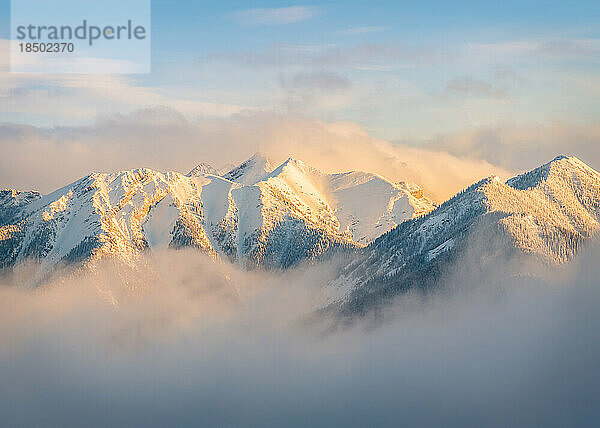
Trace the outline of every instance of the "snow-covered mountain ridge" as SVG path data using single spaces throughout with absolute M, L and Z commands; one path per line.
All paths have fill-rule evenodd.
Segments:
M 403 223 L 360 251 L 343 270 L 340 276 L 326 288 L 325 304 L 340 305 L 351 311 L 361 311 L 371 304 L 408 289 L 434 283 L 448 261 L 454 262 L 470 247 L 477 245 L 476 258 L 484 263 L 493 260 L 502 264 L 512 257 L 529 257 L 550 265 L 561 264 L 573 258 L 582 243 L 596 234 L 600 228 L 600 174 L 575 157 L 559 156 L 547 164 L 504 182 L 495 177 L 490 177 L 471 186 L 426 215 Z
M 10 190 L 0 192 L 0 268 L 7 268 L 29 259 L 40 262 L 42 275 L 62 263 L 89 262 L 107 255 L 113 255 L 133 265 L 140 253 L 162 248 L 195 247 L 215 257 L 226 259 L 250 267 L 283 268 L 293 265 L 304 259 L 313 259 L 335 248 L 352 248 L 365 245 L 403 221 L 423 214 L 434 208 L 416 185 L 392 182 L 375 174 L 356 172 L 326 174 L 292 158 L 275 168 L 263 155 L 258 154 L 222 175 L 208 164 L 200 164 L 186 175 L 175 172 L 163 173 L 143 168 L 111 174 L 93 173 L 48 195 Z

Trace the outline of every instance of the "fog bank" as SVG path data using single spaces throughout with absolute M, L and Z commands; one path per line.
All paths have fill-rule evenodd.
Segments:
M 359 322 L 350 328 L 324 334 L 322 330 L 308 330 L 296 321 L 309 312 L 322 284 L 333 274 L 333 267 L 308 267 L 282 274 L 248 273 L 200 258 L 195 253 L 166 253 L 155 256 L 155 270 L 140 278 L 138 283 L 106 264 L 87 277 L 61 281 L 32 293 L 4 284 L 0 292 L 0 422 L 5 425 L 163 426 L 167 425 L 226 426 L 418 426 L 595 425 L 600 417 L 600 384 L 598 330 L 600 326 L 597 250 L 592 250 L 568 267 L 556 284 L 524 279 L 492 288 L 487 284 L 468 284 L 464 290 L 423 299 L 411 295 L 399 299 L 390 309 L 394 316 L 382 326 Z

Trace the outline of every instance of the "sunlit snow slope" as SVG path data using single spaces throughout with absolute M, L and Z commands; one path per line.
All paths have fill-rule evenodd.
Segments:
M 0 267 L 7 268 L 30 258 L 40 262 L 42 275 L 61 263 L 86 262 L 111 254 L 128 263 L 134 263 L 141 252 L 164 248 L 195 247 L 213 256 L 230 260 L 248 267 L 285 268 L 305 259 L 312 259 L 336 248 L 350 248 L 365 245 L 402 222 L 426 213 L 433 208 L 418 186 L 404 183 L 395 184 L 378 175 L 360 172 L 325 174 L 293 158 L 274 168 L 265 156 L 258 154 L 220 176 L 216 169 L 207 164 L 200 164 L 186 175 L 173 172 L 162 173 L 144 168 L 112 174 L 91 174 L 48 195 L 10 190 L 0 192 Z

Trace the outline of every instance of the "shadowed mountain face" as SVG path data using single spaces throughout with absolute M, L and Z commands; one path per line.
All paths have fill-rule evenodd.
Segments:
M 100 258 L 111 255 L 134 267 L 143 252 L 166 248 L 194 247 L 216 258 L 228 260 L 248 268 L 288 268 L 303 260 L 313 260 L 338 249 L 352 249 L 366 245 L 404 221 L 429 212 L 433 207 L 417 185 L 392 182 L 375 174 L 360 172 L 326 174 L 292 158 L 275 168 L 266 157 L 258 154 L 222 175 L 208 164 L 200 164 L 186 175 L 173 172 L 162 173 L 144 168 L 112 174 L 91 174 L 48 195 L 10 190 L 0 193 L 0 267 L 6 269 L 32 259 L 40 264 L 40 272 L 33 282 L 37 284 L 58 265 L 77 263 L 92 265 Z
M 560 156 L 549 163 L 504 183 L 495 177 L 485 179 L 463 191 L 427 215 L 403 223 L 358 252 L 341 272 L 340 276 L 327 286 L 324 306 L 347 315 L 365 313 L 401 293 L 416 289 L 427 291 L 440 285 L 440 280 L 463 268 L 484 272 L 509 264 L 522 267 L 532 263 L 558 265 L 573 258 L 582 244 L 596 233 L 600 227 L 600 174 L 576 158 Z M 519 270 L 506 269 L 515 275 Z

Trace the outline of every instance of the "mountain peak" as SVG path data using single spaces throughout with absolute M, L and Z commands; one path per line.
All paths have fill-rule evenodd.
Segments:
M 302 161 L 294 158 L 293 157 L 289 157 L 280 165 L 272 171 L 271 175 L 276 175 L 288 167 L 292 166 L 297 167 L 303 170 L 306 168 L 317 171 L 315 169 L 308 166 Z
M 218 175 L 218 171 L 211 165 L 207 163 L 203 162 L 202 162 L 197 165 L 189 172 L 186 175 L 189 177 L 195 177 L 197 176 L 209 174 L 214 175 Z
M 507 181 L 507 185 L 519 190 L 523 190 L 536 187 L 542 183 L 557 180 L 564 181 L 566 173 L 582 177 L 595 177 L 600 180 L 600 174 L 592 168 L 576 157 L 572 156 L 559 155 L 549 162 L 528 172 L 519 175 Z
M 568 164 L 572 166 L 584 166 L 589 169 L 592 170 L 591 168 L 578 158 L 574 156 L 569 156 L 562 154 L 560 154 L 553 159 L 549 162 L 545 164 L 540 167 L 541 168 L 547 167 L 555 165 L 566 165 Z
M 244 184 L 254 184 L 262 179 L 274 170 L 273 169 L 271 162 L 265 154 L 261 152 L 257 152 L 251 157 L 222 176 L 228 180 Z
M 255 152 L 248 160 L 248 161 L 263 162 L 270 162 L 270 161 L 269 157 L 263 152 L 259 151 L 257 152 Z

